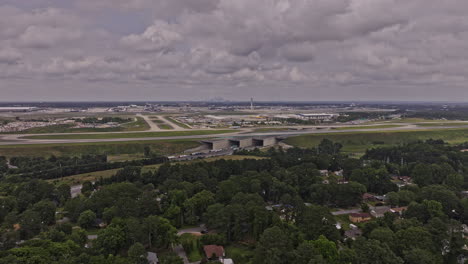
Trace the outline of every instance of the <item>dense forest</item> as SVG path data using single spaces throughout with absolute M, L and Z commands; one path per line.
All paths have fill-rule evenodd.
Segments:
M 172 249 L 180 244 L 188 255 L 197 254 L 205 245 L 217 245 L 226 247 L 228 257 L 238 264 L 301 264 L 324 263 L 342 264 L 351 263 L 401 263 L 416 264 L 457 263 L 465 258 L 465 233 L 468 220 L 468 201 L 463 192 L 468 186 L 468 152 L 464 152 L 465 145 L 451 146 L 440 140 L 431 140 L 396 146 L 370 149 L 359 159 L 340 153 L 341 145 L 325 140 L 314 149 L 279 149 L 244 151 L 237 153 L 253 157 L 239 160 L 200 161 L 182 164 L 165 162 L 157 171 L 144 171 L 141 164 L 128 164 L 111 177 L 84 183 L 79 196 L 71 197 L 70 186 L 49 181 L 39 173 L 31 173 L 40 165 L 50 170 L 60 160 L 64 166 L 100 162 L 107 163 L 104 157 L 57 158 L 53 157 L 38 161 L 24 158 L 0 159 L 1 180 L 0 185 L 0 263 L 147 263 L 148 252 L 157 252 L 161 264 L 185 263 Z M 341 214 L 347 210 L 353 210 L 363 217 L 388 206 L 389 210 L 364 221 L 350 221 L 353 213 Z M 178 230 L 201 225 L 205 227 L 200 237 L 178 236 Z M 219 263 L 210 256 L 202 257 L 201 262 Z

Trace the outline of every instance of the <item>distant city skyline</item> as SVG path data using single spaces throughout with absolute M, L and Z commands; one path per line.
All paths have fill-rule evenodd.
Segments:
M 283 101 L 444 101 L 461 102 L 468 101 L 468 55 L 465 50 L 468 42 L 468 2 L 456 0 L 233 0 L 33 0 L 27 1 L 3 0 L 0 4 L 0 102 L 13 101 L 204 101 L 218 97 L 234 101 Z

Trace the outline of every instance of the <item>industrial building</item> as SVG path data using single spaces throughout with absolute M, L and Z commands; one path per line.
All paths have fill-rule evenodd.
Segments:
M 309 120 L 326 121 L 331 120 L 338 117 L 340 115 L 336 114 L 320 113 L 312 113 L 308 114 L 298 114 L 298 117 L 301 119 L 305 120 Z
M 0 107 L 0 112 L 28 112 L 37 111 L 40 110 L 36 107 Z

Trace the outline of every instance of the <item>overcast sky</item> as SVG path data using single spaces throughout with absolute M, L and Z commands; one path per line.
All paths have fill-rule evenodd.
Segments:
M 468 101 L 468 1 L 464 0 L 0 0 L 0 101 L 98 100 L 202 100 L 217 97 L 233 100 L 247 100 L 251 97 L 261 100 L 341 100 Z

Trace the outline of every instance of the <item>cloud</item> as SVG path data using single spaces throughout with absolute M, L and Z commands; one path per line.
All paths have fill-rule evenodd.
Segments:
M 281 48 L 281 52 L 282 56 L 286 58 L 287 60 L 295 62 L 305 62 L 313 60 L 315 55 L 316 50 L 315 46 L 309 43 L 294 43 L 285 46 Z
M 122 45 L 137 51 L 146 52 L 165 52 L 169 51 L 173 49 L 175 44 L 182 40 L 182 36 L 177 32 L 171 29 L 172 26 L 166 22 L 162 21 L 157 21 L 145 30 L 145 32 L 139 35 L 135 34 L 123 37 L 121 40 Z
M 55 82 L 69 81 L 74 87 L 57 86 L 76 95 L 90 83 L 103 83 L 99 90 L 114 95 L 125 94 L 125 83 L 132 83 L 132 87 L 150 97 L 155 89 L 162 94 L 180 95 L 185 98 L 193 96 L 214 97 L 207 92 L 239 96 L 231 90 L 236 89 L 278 98 L 294 98 L 305 99 L 314 96 L 349 98 L 369 98 L 373 96 L 385 98 L 405 98 L 409 95 L 421 95 L 434 98 L 463 98 L 468 95 L 464 87 L 468 74 L 468 55 L 465 51 L 468 40 L 468 2 L 457 0 L 238 0 L 84 0 L 76 1 L 36 0 L 23 5 L 18 1 L 7 0 L 8 5 L 0 4 L 0 72 L 2 87 L 24 80 L 31 80 L 31 85 L 18 89 L 18 96 L 31 92 L 38 83 L 45 87 Z M 444 92 L 437 93 L 437 87 L 444 87 Z M 58 89 L 44 92 L 57 93 Z M 399 95 L 394 96 L 394 91 L 399 91 Z
M 9 48 L 3 48 L 5 49 L 0 49 L 0 64 L 16 64 L 20 62 L 23 57 L 23 56 L 17 49 Z
M 81 32 L 63 28 L 57 28 L 40 26 L 36 26 L 32 25 L 27 28 L 23 34 L 19 38 L 19 42 L 21 46 L 29 48 L 39 48 L 37 49 L 51 48 L 59 44 L 65 44 L 68 42 L 76 41 L 82 36 Z

